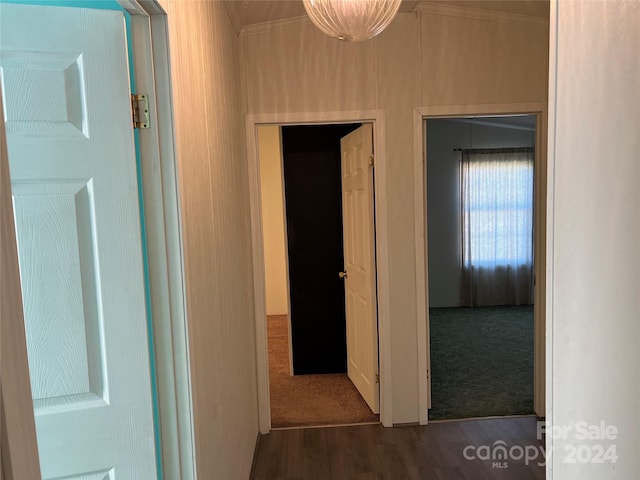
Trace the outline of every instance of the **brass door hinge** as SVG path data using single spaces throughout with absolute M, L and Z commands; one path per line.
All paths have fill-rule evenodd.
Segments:
M 150 128 L 148 94 L 131 94 L 132 115 L 133 129 L 146 129 Z
M 374 167 L 375 163 L 374 157 L 372 154 L 369 158 L 369 165 L 372 167 Z
M 380 382 L 380 378 L 379 373 L 376 373 L 375 376 L 375 381 L 378 385 Z

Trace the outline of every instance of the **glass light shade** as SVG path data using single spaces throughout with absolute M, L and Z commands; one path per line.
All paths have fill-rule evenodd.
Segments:
M 369 39 L 379 34 L 388 26 L 395 16 L 402 0 L 303 0 L 304 7 L 311 20 L 322 32 L 341 40 L 356 42 Z

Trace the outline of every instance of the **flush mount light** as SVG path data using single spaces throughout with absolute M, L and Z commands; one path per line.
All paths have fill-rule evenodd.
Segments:
M 388 26 L 395 16 L 402 0 L 303 0 L 304 7 L 312 22 L 323 32 L 338 39 L 353 42 L 367 40 L 379 34 Z

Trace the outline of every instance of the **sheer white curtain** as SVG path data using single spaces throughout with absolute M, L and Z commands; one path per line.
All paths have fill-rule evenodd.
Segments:
M 533 178 L 534 150 L 530 148 L 510 148 L 506 149 L 474 149 L 462 151 L 461 180 L 462 228 L 462 304 L 467 306 L 532 304 L 533 300 Z

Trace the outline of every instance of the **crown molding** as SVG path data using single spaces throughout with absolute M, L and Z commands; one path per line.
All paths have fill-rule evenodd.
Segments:
M 496 11 L 458 6 L 422 0 L 415 6 L 414 10 L 423 13 L 438 15 L 458 17 L 480 20 L 509 23 L 516 23 L 528 25 L 548 26 L 549 22 L 548 18 Z
M 304 16 L 295 17 L 249 25 L 242 28 L 239 35 L 240 37 L 253 35 L 270 32 L 271 31 L 298 26 L 311 25 L 312 23 L 308 16 L 304 15 Z
M 413 11 L 429 14 L 457 17 L 488 21 L 543 26 L 548 26 L 548 19 L 544 17 L 531 16 L 483 9 L 478 9 L 452 5 L 423 0 L 417 3 Z M 282 29 L 301 26 L 312 25 L 312 23 L 308 16 L 304 15 L 303 16 L 295 17 L 249 25 L 241 28 L 239 36 L 242 37 L 260 34 Z
M 227 2 L 223 2 L 224 7 L 228 17 L 236 34 L 240 35 L 241 30 L 241 26 L 238 21 L 238 19 L 234 16 L 230 10 L 228 5 Z
M 457 122 L 500 128 L 507 129 L 533 132 L 537 131 L 535 125 L 531 126 L 520 124 L 509 123 L 508 121 L 499 121 L 485 120 L 486 117 L 472 118 L 450 118 L 449 120 Z M 507 117 L 502 117 L 509 119 L 508 115 Z

